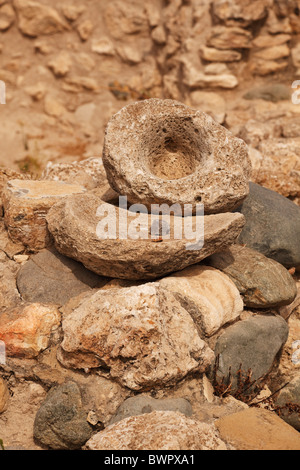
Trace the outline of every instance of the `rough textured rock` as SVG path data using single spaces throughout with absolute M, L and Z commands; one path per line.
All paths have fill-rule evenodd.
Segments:
M 158 236 L 151 233 L 152 221 L 150 215 L 143 213 L 137 214 L 104 202 L 100 198 L 96 192 L 90 192 L 83 195 L 75 195 L 55 205 L 49 212 L 47 216 L 48 228 L 54 238 L 56 249 L 61 253 L 83 263 L 87 268 L 100 275 L 110 277 L 136 280 L 141 279 L 153 279 L 184 268 L 201 260 L 218 250 L 233 243 L 239 235 L 244 223 L 244 218 L 239 214 L 226 213 L 206 216 L 202 219 L 198 216 L 191 218 L 182 218 L 165 215 L 159 216 L 170 226 L 170 234 L 166 233 L 163 241 L 159 243 L 152 242 Z M 193 239 L 180 238 L 181 233 L 185 237 L 183 229 L 184 219 L 189 220 L 193 226 Z M 201 243 L 202 231 L 202 223 L 204 223 L 204 241 L 203 248 Z
M 59 312 L 56 307 L 34 303 L 11 308 L 0 313 L 0 340 L 4 342 L 7 356 L 13 356 L 31 358 L 35 357 L 49 346 L 51 334 L 57 330 L 60 324 L 61 317 Z
M 252 36 L 251 32 L 245 29 L 237 27 L 227 27 L 222 25 L 218 25 L 213 28 L 211 36 L 207 42 L 207 46 L 213 47 L 217 49 L 225 50 L 232 49 L 247 49 L 251 48 L 251 42 Z
M 288 336 L 288 325 L 282 317 L 273 315 L 259 315 L 240 321 L 235 324 L 230 326 L 221 334 L 217 340 L 215 348 L 215 355 L 219 357 L 219 366 L 218 375 L 227 377 L 231 366 L 231 370 L 233 387 L 235 387 L 237 379 L 236 374 L 240 367 L 246 372 L 250 369 L 252 370 L 252 380 L 258 379 L 269 372 L 272 366 L 276 356 L 286 341 Z
M 300 450 L 300 437 L 297 431 L 287 424 L 274 413 L 263 409 L 249 408 L 249 409 L 223 417 L 214 423 L 219 432 L 221 439 L 235 447 L 238 450 Z
M 241 60 L 242 56 L 241 53 L 235 50 L 222 50 L 211 47 L 202 46 L 200 49 L 201 55 L 203 59 L 208 61 L 215 62 L 232 62 Z
M 14 10 L 10 4 L 4 4 L 0 9 L 0 31 L 4 31 L 10 28 L 10 26 L 14 23 L 15 19 L 15 14 Z
M 265 48 L 277 46 L 284 44 L 291 40 L 292 36 L 288 34 L 284 34 L 272 35 L 267 34 L 265 35 L 260 35 L 257 37 L 252 41 L 252 45 L 256 48 Z
M 300 379 L 298 374 L 291 380 L 287 386 L 282 389 L 276 397 L 275 401 L 275 405 L 282 407 L 280 414 L 280 417 L 286 422 L 300 432 L 300 417 L 299 408 L 297 411 L 296 407 L 300 406 Z M 300 353 L 299 356 L 298 362 L 298 365 L 300 365 Z M 296 406 L 293 411 L 293 405 L 297 405 Z
M 250 248 L 256 250 L 289 268 L 300 265 L 300 247 L 298 242 L 300 234 L 300 208 L 296 204 L 277 193 L 254 183 L 250 183 L 250 194 L 238 209 L 246 217 L 246 223 L 238 239 L 238 243 L 245 244 Z
M 24 180 L 9 180 L 7 186 L 3 193 L 4 221 L 10 237 L 15 242 L 19 242 L 31 250 L 38 250 L 50 245 L 52 241 L 47 228 L 46 219 L 46 215 L 49 210 L 56 202 L 70 194 L 81 193 L 85 190 L 83 187 L 77 184 L 68 184 L 60 182 L 48 181 Z
M 31 37 L 35 37 L 40 35 L 51 34 L 64 31 L 69 29 L 69 25 L 58 13 L 54 8 L 44 5 L 39 2 L 28 0 L 13 0 L 13 4 L 17 12 L 18 18 L 18 26 L 22 33 Z
M 247 26 L 256 21 L 261 20 L 266 17 L 268 12 L 267 7 L 269 4 L 267 0 L 246 0 L 240 1 L 232 0 L 224 2 L 224 0 L 214 0 L 212 3 L 213 12 L 219 20 L 232 23 L 234 20 L 238 24 L 243 26 Z
M 183 414 L 188 417 L 192 415 L 193 411 L 192 407 L 188 400 L 181 398 L 174 398 L 156 399 L 146 395 L 136 395 L 138 396 L 131 397 L 124 401 L 118 409 L 116 413 L 112 418 L 109 423 L 109 425 L 113 424 L 131 416 L 135 416 L 154 411 L 168 411 L 179 412 Z
M 108 280 L 100 277 L 88 270 L 81 264 L 60 254 L 53 248 L 49 250 L 45 249 L 34 255 L 20 268 L 17 277 L 17 287 L 23 299 L 28 302 L 51 303 L 62 306 L 72 298 L 80 294 L 81 292 L 90 291 L 94 288 L 101 288 Z
M 8 258 L 6 254 L 0 250 L 0 307 L 0 313 L 4 310 L 8 308 L 16 306 L 21 300 L 16 284 L 16 277 L 19 267 L 15 262 Z
M 208 260 L 208 264 L 224 272 L 234 282 L 242 296 L 246 306 L 254 308 L 266 308 L 279 307 L 292 303 L 297 294 L 297 285 L 290 273 L 279 263 L 271 259 L 266 257 L 260 253 L 245 246 L 237 245 L 232 245 L 224 251 L 212 255 Z
M 46 398 L 37 412 L 34 423 L 34 436 L 39 442 L 48 447 L 55 450 L 75 450 L 81 448 L 91 436 L 93 432 L 93 428 L 87 421 L 87 414 L 82 405 L 81 393 L 78 385 L 74 382 L 68 382 L 51 389 L 47 394 Z
M 200 265 L 196 265 L 187 268 L 168 277 L 160 280 L 160 284 L 164 289 L 168 289 L 174 294 L 181 304 L 191 315 L 196 325 L 201 336 L 210 336 L 217 332 L 224 324 L 237 319 L 243 310 L 243 302 L 237 288 L 231 280 L 219 270 L 205 266 Z
M 1 438 L 3 442 L 5 450 L 44 450 L 34 441 L 33 434 L 33 429 L 34 419 L 37 411 L 46 394 L 44 388 L 39 384 L 34 382 L 29 378 L 14 385 L 10 383 L 12 393 L 9 399 L 8 406 L 4 413 L 0 415 L 1 431 Z
M 210 73 L 204 73 L 190 64 L 185 61 L 184 66 L 184 82 L 191 90 L 200 88 L 204 89 L 211 88 L 217 88 L 232 89 L 238 86 L 238 80 L 236 76 L 228 72 L 219 74 Z
M 226 445 L 219 437 L 213 425 L 199 422 L 173 411 L 152 411 L 154 412 L 127 418 L 110 426 L 103 431 L 93 436 L 86 444 L 84 450 L 226 450 Z
M 289 47 L 285 44 L 281 44 L 283 45 L 279 45 L 262 49 L 257 51 L 253 54 L 253 58 L 254 60 L 258 59 L 262 59 L 268 61 L 276 60 L 285 58 L 289 56 L 290 55 L 290 51 Z
M 195 214 L 195 205 L 200 202 L 204 204 L 205 213 L 224 212 L 233 208 L 248 194 L 248 181 L 250 169 L 250 161 L 245 143 L 234 136 L 204 113 L 192 109 L 181 103 L 171 100 L 150 99 L 128 105 L 112 117 L 107 125 L 103 153 L 103 162 L 111 187 L 122 196 L 127 196 L 130 203 L 141 203 L 150 208 L 151 204 L 169 203 L 193 204 Z
M 5 381 L 0 377 L 0 414 L 4 412 L 7 409 L 9 397 L 9 392 Z
M 95 158 L 91 157 L 82 161 L 67 163 L 58 163 L 48 162 L 45 169 L 42 174 L 42 180 L 59 181 L 71 184 L 78 184 L 90 190 L 100 186 L 105 189 L 109 187 L 104 167 L 101 158 Z
M 156 283 L 147 283 L 143 285 L 128 288 L 104 289 L 99 291 L 80 304 L 72 313 L 64 318 L 62 325 L 64 335 L 58 357 L 60 361 L 65 367 L 80 368 L 97 368 L 100 373 L 109 371 L 110 376 L 121 384 L 134 390 L 146 389 L 171 383 L 175 383 L 193 371 L 204 371 L 213 357 L 213 353 L 199 336 L 193 321 L 187 311 L 182 308 L 171 293 L 163 289 Z

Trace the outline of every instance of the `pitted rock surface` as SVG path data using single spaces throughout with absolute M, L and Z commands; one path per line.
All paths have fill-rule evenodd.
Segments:
M 248 183 L 250 172 L 250 162 L 246 145 L 243 141 L 237 138 L 206 114 L 173 100 L 149 99 L 126 106 L 113 116 L 107 125 L 103 152 L 103 162 L 111 187 L 122 196 L 127 196 L 129 202 L 144 204 L 148 208 L 153 204 L 191 204 L 195 214 L 197 203 L 203 203 L 205 214 L 230 211 L 248 195 Z

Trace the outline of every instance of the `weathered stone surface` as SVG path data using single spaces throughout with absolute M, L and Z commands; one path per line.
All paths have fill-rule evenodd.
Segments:
M 272 60 L 268 60 L 260 58 L 254 58 L 253 62 L 250 65 L 250 71 L 255 75 L 265 76 L 267 75 L 286 70 L 289 64 L 288 60 L 280 61 Z
M 44 103 L 44 112 L 50 116 L 58 118 L 65 114 L 67 111 L 61 99 L 57 98 L 50 93 L 45 96 Z
M 238 318 L 243 310 L 243 302 L 238 290 L 232 281 L 218 269 L 211 268 L 207 266 L 195 265 L 185 269 L 159 281 L 163 288 L 171 291 L 179 301 L 184 308 L 190 313 L 196 325 L 201 336 L 210 336 L 217 332 L 222 325 Z
M 297 294 L 297 285 L 290 273 L 279 263 L 271 259 L 266 257 L 260 253 L 245 246 L 236 245 L 232 245 L 224 251 L 214 254 L 207 260 L 210 265 L 224 272 L 234 282 L 242 296 L 246 306 L 254 308 L 266 308 L 279 307 L 290 304 L 295 298 Z
M 276 356 L 286 341 L 288 336 L 288 325 L 282 317 L 273 315 L 258 315 L 248 319 L 240 321 L 235 324 L 228 327 L 226 329 L 217 340 L 215 348 L 215 355 L 219 357 L 219 366 L 218 375 L 227 377 L 231 366 L 232 382 L 234 388 L 236 385 L 236 373 L 242 364 L 242 368 L 246 373 L 250 368 L 252 372 L 251 380 L 258 379 L 269 372 Z
M 251 48 L 251 43 L 252 35 L 250 31 L 237 27 L 229 27 L 218 25 L 213 28 L 211 37 L 207 40 L 207 46 L 212 47 L 223 50 L 234 49 L 246 49 Z
M 207 74 L 197 68 L 185 60 L 184 63 L 184 82 L 189 88 L 194 89 L 200 89 L 215 88 L 232 89 L 236 87 L 239 83 L 237 77 L 229 72 L 225 73 L 217 74 Z
M 57 33 L 69 29 L 69 25 L 58 13 L 55 9 L 32 0 L 13 0 L 13 4 L 18 14 L 18 26 L 22 33 L 29 36 L 34 37 L 41 35 Z
M 50 335 L 59 327 L 61 318 L 57 307 L 34 303 L 35 304 L 26 304 L 6 310 L 0 314 L 0 340 L 4 342 L 7 356 L 13 356 L 31 358 L 38 356 L 39 353 L 47 348 L 50 342 Z
M 126 400 L 121 404 L 116 413 L 112 418 L 109 423 L 109 425 L 113 424 L 131 416 L 135 416 L 154 411 L 168 411 L 179 412 L 183 414 L 188 417 L 192 415 L 193 411 L 192 407 L 188 400 L 181 398 L 175 398 L 155 399 L 149 396 L 145 395 L 136 395 L 138 396 L 131 397 Z
M 103 162 L 111 188 L 123 196 L 127 196 L 130 203 L 141 203 L 149 207 L 153 203 L 182 204 L 195 204 L 202 201 L 206 213 L 225 212 L 233 207 L 248 194 L 248 180 L 250 169 L 250 162 L 246 146 L 243 141 L 234 137 L 230 132 L 212 120 L 210 116 L 173 100 L 150 99 L 128 105 L 112 117 L 107 125 L 103 155 Z
M 121 421 L 110 426 L 95 435 L 88 441 L 84 447 L 85 450 L 226 450 L 226 446 L 224 442 L 220 440 L 218 434 L 213 425 L 209 425 L 186 417 L 180 413 L 172 411 L 153 411 L 152 413 L 148 413 L 137 416 L 126 418 Z
M 235 447 L 238 450 L 300 450 L 300 437 L 298 432 L 286 423 L 274 413 L 264 409 L 250 408 L 249 409 L 223 417 L 214 423 L 219 432 L 221 439 Z
M 257 57 L 258 59 L 269 60 L 276 60 L 288 57 L 290 55 L 290 51 L 289 47 L 285 44 L 281 44 L 283 45 L 279 45 L 271 47 L 263 48 L 257 51 L 255 51 L 254 56 L 254 61 Z
M 0 414 L 6 410 L 8 404 L 9 396 L 9 392 L 5 381 L 0 376 Z
M 73 450 L 80 449 L 92 435 L 93 431 L 92 427 L 87 421 L 87 414 L 82 405 L 81 393 L 78 385 L 74 382 L 68 382 L 51 389 L 43 402 L 36 415 L 34 423 L 34 436 L 39 442 L 48 447 L 55 450 Z
M 289 41 L 291 40 L 292 36 L 288 34 L 283 34 L 271 35 L 267 34 L 269 35 L 260 35 L 255 38 L 252 42 L 252 46 L 259 48 L 266 48 L 278 46 L 284 44 Z
M 22 301 L 21 300 L 16 284 L 16 277 L 19 267 L 15 262 L 8 258 L 4 252 L 0 250 L 0 313 L 4 310 L 11 307 L 15 306 Z M 3 241 L 1 236 L 0 241 Z
M 254 183 L 250 183 L 250 194 L 238 209 L 246 217 L 246 223 L 238 239 L 238 243 L 245 244 L 249 247 L 260 252 L 266 256 L 273 259 L 288 268 L 295 267 L 300 265 L 300 246 L 298 241 L 300 236 L 300 208 L 295 203 L 275 192 Z
M 142 34 L 148 31 L 148 23 L 145 9 L 143 4 L 135 0 L 129 3 L 125 3 L 119 0 L 114 0 L 107 5 L 104 16 L 107 28 L 114 39 L 123 39 L 125 35 L 130 35 L 139 33 Z
M 245 0 L 241 1 L 231 0 L 224 2 L 224 0 L 214 0 L 212 4 L 213 12 L 219 20 L 226 22 L 232 23 L 234 21 L 243 26 L 247 26 L 256 21 L 261 20 L 266 17 L 268 12 L 267 7 L 269 5 L 267 0 Z
M 64 336 L 58 356 L 59 360 L 65 367 L 78 368 L 97 368 L 99 373 L 109 371 L 110 376 L 126 387 L 135 390 L 147 389 L 166 384 L 175 383 L 193 371 L 204 371 L 213 357 L 212 351 L 199 336 L 192 319 L 170 292 L 163 289 L 156 283 L 148 283 L 137 287 L 101 290 L 82 302 L 72 313 L 64 318 L 62 326 Z
M 45 249 L 34 255 L 20 268 L 17 277 L 17 287 L 23 299 L 28 302 L 51 303 L 62 306 L 72 298 L 80 294 L 81 292 L 90 291 L 95 288 L 101 288 L 108 280 L 100 277 L 88 270 L 81 264 L 60 254 L 53 248 L 51 249 Z
M 220 95 L 216 93 L 212 92 L 208 92 L 202 91 L 197 90 L 190 93 L 190 98 L 192 106 L 208 114 L 220 124 L 221 124 L 225 121 L 226 109 L 226 104 L 224 98 Z
M 66 184 L 61 182 L 28 180 L 9 180 L 3 193 L 4 221 L 10 237 L 15 243 L 20 242 L 25 246 L 32 250 L 39 250 L 51 244 L 51 238 L 46 226 L 46 215 L 49 210 L 55 203 L 68 195 L 76 193 L 82 193 L 85 189 L 77 184 Z
M 66 75 L 70 70 L 72 62 L 70 54 L 66 51 L 62 50 L 58 55 L 54 57 L 48 62 L 48 66 L 54 74 L 54 75 L 58 77 L 62 77 Z
M 296 408 L 300 406 L 300 379 L 298 374 L 289 382 L 287 386 L 282 389 L 276 397 L 275 401 L 275 405 L 282 407 L 280 414 L 281 418 L 291 426 L 300 432 L 300 414 Z M 296 405 L 294 411 L 293 410 L 293 405 Z M 299 355 L 299 365 L 300 363 L 300 353 Z
M 6 187 L 8 180 L 13 179 L 26 179 L 26 175 L 24 175 L 14 170 L 7 168 L 0 167 L 0 216 L 1 218 L 3 214 L 2 199 L 2 193 Z
M 76 21 L 79 17 L 86 9 L 87 8 L 83 5 L 71 4 L 64 4 L 66 5 L 62 5 L 62 11 L 65 17 L 70 21 Z
M 115 49 L 114 45 L 111 40 L 107 37 L 100 37 L 92 40 L 91 46 L 91 50 L 97 54 L 111 56 L 115 54 Z
M 104 188 L 103 190 L 110 188 L 107 180 L 105 170 L 101 158 L 94 158 L 92 157 L 82 161 L 78 161 L 70 163 L 60 163 L 48 162 L 42 174 L 41 179 L 52 181 L 59 181 L 71 184 L 77 183 L 89 190 L 100 186 Z
M 55 205 L 49 212 L 47 216 L 48 228 L 54 238 L 57 251 L 82 263 L 90 270 L 100 275 L 110 277 L 136 280 L 141 279 L 154 279 L 196 263 L 218 250 L 233 243 L 239 235 L 244 223 L 243 217 L 236 214 L 229 213 L 204 216 L 204 245 L 197 245 L 198 233 L 202 231 L 201 220 L 198 216 L 190 219 L 194 231 L 191 239 L 180 239 L 177 229 L 179 224 L 179 230 L 185 219 L 174 216 L 162 215 L 161 217 L 170 227 L 170 234 L 164 234 L 165 240 L 156 244 L 152 240 L 158 238 L 156 234 L 151 235 L 152 223 L 151 216 L 143 213 L 137 214 L 104 202 L 100 200 L 96 191 L 73 196 Z M 198 223 L 198 232 L 194 236 L 196 228 Z M 105 228 L 109 233 L 104 232 Z
M 231 62 L 240 61 L 242 57 L 241 53 L 235 50 L 222 50 L 211 47 L 201 46 L 200 51 L 202 58 L 205 60 L 213 62 Z
M 276 102 L 283 100 L 290 100 L 291 96 L 291 89 L 283 84 L 277 83 L 269 84 L 253 88 L 244 95 L 243 98 L 248 100 L 257 99 L 262 99 L 267 101 Z
M 0 9 L 0 31 L 4 31 L 8 29 L 14 23 L 15 19 L 15 14 L 14 10 L 10 4 L 4 4 Z

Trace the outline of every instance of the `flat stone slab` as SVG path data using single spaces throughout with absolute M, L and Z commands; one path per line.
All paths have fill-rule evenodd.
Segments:
M 246 144 L 236 137 L 206 114 L 173 100 L 149 99 L 125 106 L 109 120 L 106 130 L 103 153 L 103 162 L 110 185 L 119 194 L 128 197 L 129 202 L 145 204 L 149 208 L 151 204 L 192 204 L 194 214 L 197 203 L 203 203 L 206 214 L 230 211 L 248 195 L 248 183 L 250 175 L 250 161 Z
M 8 181 L 2 195 L 4 214 L 4 222 L 11 240 L 16 243 L 21 243 L 30 250 L 37 251 L 51 245 L 52 241 L 46 225 L 46 215 L 49 209 L 57 202 L 63 198 L 71 194 L 84 192 L 85 188 L 78 184 L 68 184 L 56 181 L 44 181 L 15 179 Z
M 204 243 L 193 243 L 190 238 L 177 238 L 174 225 L 183 224 L 183 219 L 175 216 L 161 216 L 169 230 L 165 230 L 165 235 L 161 237 L 152 237 L 152 222 L 150 214 L 135 214 L 128 210 L 103 202 L 95 192 L 91 191 L 84 194 L 73 195 L 56 204 L 49 212 L 47 216 L 48 228 L 54 239 L 56 249 L 61 253 L 82 263 L 90 270 L 100 275 L 116 278 L 137 280 L 142 279 L 154 279 L 196 263 L 220 249 L 234 243 L 244 224 L 244 217 L 240 214 L 227 213 L 205 216 L 201 218 L 204 228 Z M 196 227 L 200 220 L 196 217 L 188 217 L 197 237 Z M 106 225 L 112 231 L 99 234 L 100 228 Z M 146 238 L 136 238 L 142 233 L 137 231 L 137 224 Z M 118 230 L 120 223 L 125 231 L 120 234 Z M 120 235 L 128 237 L 123 240 Z

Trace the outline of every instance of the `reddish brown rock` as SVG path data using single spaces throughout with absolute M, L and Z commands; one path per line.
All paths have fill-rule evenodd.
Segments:
M 60 314 L 56 307 L 39 304 L 26 304 L 21 306 L 9 309 L 0 314 L 0 340 L 4 342 L 7 356 L 13 356 L 31 358 L 37 357 L 39 353 L 48 347 L 50 340 L 50 336 L 58 327 L 60 323 Z

